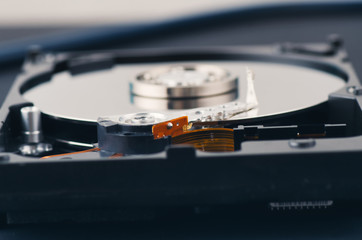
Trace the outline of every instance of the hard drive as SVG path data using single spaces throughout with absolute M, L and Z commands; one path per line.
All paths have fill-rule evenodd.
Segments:
M 0 207 L 3 215 L 9 223 L 49 220 L 59 221 L 70 217 L 80 219 L 124 219 L 143 218 L 149 213 L 165 213 L 164 209 L 191 209 L 202 207 L 249 206 L 269 210 L 291 208 L 310 208 L 331 207 L 339 203 L 361 201 L 362 194 L 358 191 L 362 178 L 360 172 L 362 165 L 361 110 L 362 88 L 340 40 L 332 36 L 328 42 L 307 44 L 289 43 L 252 46 L 145 49 L 52 53 L 33 48 L 27 55 L 22 68 L 1 109 L 0 172 Z

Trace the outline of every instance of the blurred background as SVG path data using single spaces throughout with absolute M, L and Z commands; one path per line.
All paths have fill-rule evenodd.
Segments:
M 229 10 L 234 8 L 260 6 L 274 4 L 305 2 L 315 2 L 311 0 L 298 1 L 294 0 L 225 0 L 221 1 L 211 0 L 187 0 L 179 1 L 157 0 L 150 1 L 136 0 L 72 0 L 0 0 L 0 42 L 4 42 L 27 37 L 38 36 L 66 30 L 108 25 L 125 25 L 165 21 L 176 18 L 185 17 L 210 12 Z
M 56 26 L 60 27 L 89 26 L 124 23 L 134 23 L 148 21 L 156 21 L 188 15 L 243 6 L 261 5 L 273 3 L 299 2 L 295 0 L 225 0 L 221 1 L 211 0 L 187 0 L 179 1 L 157 0 L 147 1 L 139 0 L 52 0 L 2 0 L 0 3 L 0 26 L 5 27 L 34 27 L 41 26 L 43 27 Z

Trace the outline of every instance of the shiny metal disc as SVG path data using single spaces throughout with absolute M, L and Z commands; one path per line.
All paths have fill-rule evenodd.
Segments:
M 137 100 L 131 92 L 129 85 L 140 74 L 159 68 L 167 68 L 171 66 L 165 63 L 149 64 L 139 64 L 117 65 L 111 69 L 91 72 L 73 76 L 68 72 L 61 72 L 54 75 L 51 80 L 30 89 L 24 93 L 24 98 L 34 103 L 42 112 L 55 117 L 92 122 L 96 122 L 98 117 L 142 112 L 146 112 L 173 113 L 185 108 L 203 107 L 226 103 L 231 99 L 239 101 L 245 101 L 246 93 L 246 76 L 245 71 L 246 67 L 252 69 L 255 75 L 255 90 L 259 104 L 257 114 L 253 117 L 261 117 L 296 111 L 317 105 L 327 100 L 329 94 L 345 86 L 345 81 L 337 76 L 322 71 L 300 66 L 272 63 L 245 61 L 204 61 L 201 65 L 211 65 L 223 69 L 238 78 L 236 94 L 227 96 L 220 94 L 213 95 L 214 99 L 199 98 L 189 102 L 173 102 L 169 99 L 149 98 L 141 97 Z M 198 65 L 200 62 L 181 62 L 172 64 L 172 66 Z
M 180 65 L 156 67 L 137 76 L 131 83 L 132 92 L 136 95 L 145 97 L 160 98 L 193 98 L 217 95 L 229 92 L 237 88 L 237 77 L 226 70 L 216 65 L 194 64 L 189 64 L 187 65 Z

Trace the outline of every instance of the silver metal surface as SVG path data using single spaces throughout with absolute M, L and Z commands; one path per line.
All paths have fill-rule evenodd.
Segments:
M 51 81 L 40 84 L 24 93 L 25 99 L 34 103 L 43 113 L 62 118 L 92 122 L 96 122 L 99 116 L 121 115 L 139 112 L 158 112 L 162 114 L 172 114 L 179 111 L 167 108 L 164 104 L 161 108 L 154 103 L 147 105 L 140 105 L 133 102 L 129 89 L 129 84 L 139 73 L 169 65 L 158 63 L 156 64 L 128 64 L 116 66 L 111 69 L 81 74 L 73 76 L 66 72 L 61 72 L 54 75 Z M 257 112 L 239 115 L 232 119 L 244 118 L 265 117 L 277 114 L 288 113 L 317 105 L 327 100 L 330 93 L 340 89 L 346 85 L 344 80 L 334 75 L 321 71 L 305 67 L 273 63 L 245 61 L 204 61 L 204 65 L 216 65 L 238 76 L 238 90 L 237 98 L 232 101 L 245 103 L 247 95 L 247 80 L 244 68 L 249 67 L 255 74 L 254 88 L 258 98 L 258 105 Z M 198 62 L 178 62 L 174 66 L 198 64 Z M 185 106 L 182 110 L 189 111 L 189 107 Z M 206 106 L 215 106 L 214 102 Z M 153 109 L 149 108 L 150 105 L 155 107 Z M 203 105 L 199 107 L 207 107 Z
M 20 154 L 27 156 L 39 156 L 45 153 L 49 152 L 53 150 L 52 144 L 42 142 L 43 138 L 41 126 L 41 112 L 37 107 L 33 106 L 27 106 L 29 107 L 24 107 L 20 109 L 22 123 L 24 142 L 19 148 Z
M 233 117 L 241 115 L 248 116 L 249 112 L 252 110 L 257 110 L 258 103 L 254 89 L 254 73 L 248 68 L 246 69 L 247 81 L 246 102 L 236 101 L 230 102 L 223 104 L 215 105 L 202 108 L 196 108 L 185 111 L 186 110 L 175 111 L 171 113 L 166 113 L 162 114 L 158 113 L 136 113 L 117 116 L 102 117 L 98 119 L 98 123 L 104 126 L 109 126 L 114 124 L 131 125 L 135 126 L 140 125 L 151 125 L 171 120 L 171 119 L 183 116 L 188 116 L 188 121 L 193 123 L 196 122 L 202 122 L 219 121 L 228 120 Z M 170 129 L 174 126 L 169 121 L 166 127 Z M 255 111 L 251 113 L 255 115 Z
M 135 113 L 133 114 L 127 114 L 119 117 L 119 122 L 128 124 L 137 125 L 145 125 L 152 124 L 164 121 L 165 118 L 167 117 L 162 114 L 154 113 Z
M 228 71 L 220 67 L 214 65 L 194 64 L 189 64 L 187 65 L 163 66 L 154 68 L 139 75 L 131 82 L 131 89 L 132 93 L 139 96 L 155 98 L 168 98 L 166 99 L 179 98 L 202 97 L 222 94 L 237 89 L 237 79 L 235 75 L 231 75 Z
M 38 156 L 48 152 L 52 151 L 53 149 L 52 145 L 48 143 L 32 143 L 34 144 L 26 143 L 28 144 L 24 144 L 19 147 L 19 150 L 22 155 L 29 156 Z
M 143 97 L 144 96 L 131 95 L 131 102 L 140 109 L 155 111 L 175 110 L 190 109 L 200 107 L 214 106 L 214 105 L 226 103 L 236 100 L 238 96 L 238 91 L 233 91 L 224 94 L 211 96 L 207 97 L 191 98 L 175 99 L 159 98 Z
M 162 122 L 168 120 L 172 119 L 171 118 L 163 114 L 157 113 L 152 113 L 147 112 L 143 113 L 133 113 L 129 114 L 121 115 L 106 116 L 98 118 L 97 122 L 101 125 L 106 126 L 114 125 L 114 124 L 135 125 L 151 125 Z
M 37 107 L 31 106 L 27 106 L 29 107 L 24 107 L 20 109 L 23 131 L 24 141 L 27 143 L 38 143 L 42 141 L 41 122 L 41 115 L 40 111 Z

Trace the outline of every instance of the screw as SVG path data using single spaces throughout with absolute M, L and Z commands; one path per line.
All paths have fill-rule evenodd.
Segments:
M 356 96 L 362 95 L 362 89 L 361 87 L 351 86 L 349 87 L 347 87 L 347 92 L 351 94 L 358 95 Z
M 103 125 L 101 126 L 107 127 L 112 126 L 117 124 L 113 121 L 108 119 L 100 119 L 99 121 L 98 119 L 98 124 Z
M 341 47 L 343 44 L 343 39 L 337 34 L 332 34 L 328 36 L 327 39 L 331 46 L 336 49 Z
M 347 92 L 353 94 L 356 88 L 355 86 L 349 86 L 351 87 L 347 87 Z
M 167 125 L 167 129 L 171 129 L 173 126 L 173 125 L 170 121 Z
M 27 53 L 27 59 L 29 59 L 32 63 L 36 63 L 39 59 L 39 58 L 42 54 L 41 55 L 42 51 L 42 50 L 40 46 L 38 45 L 33 45 L 29 47 Z

